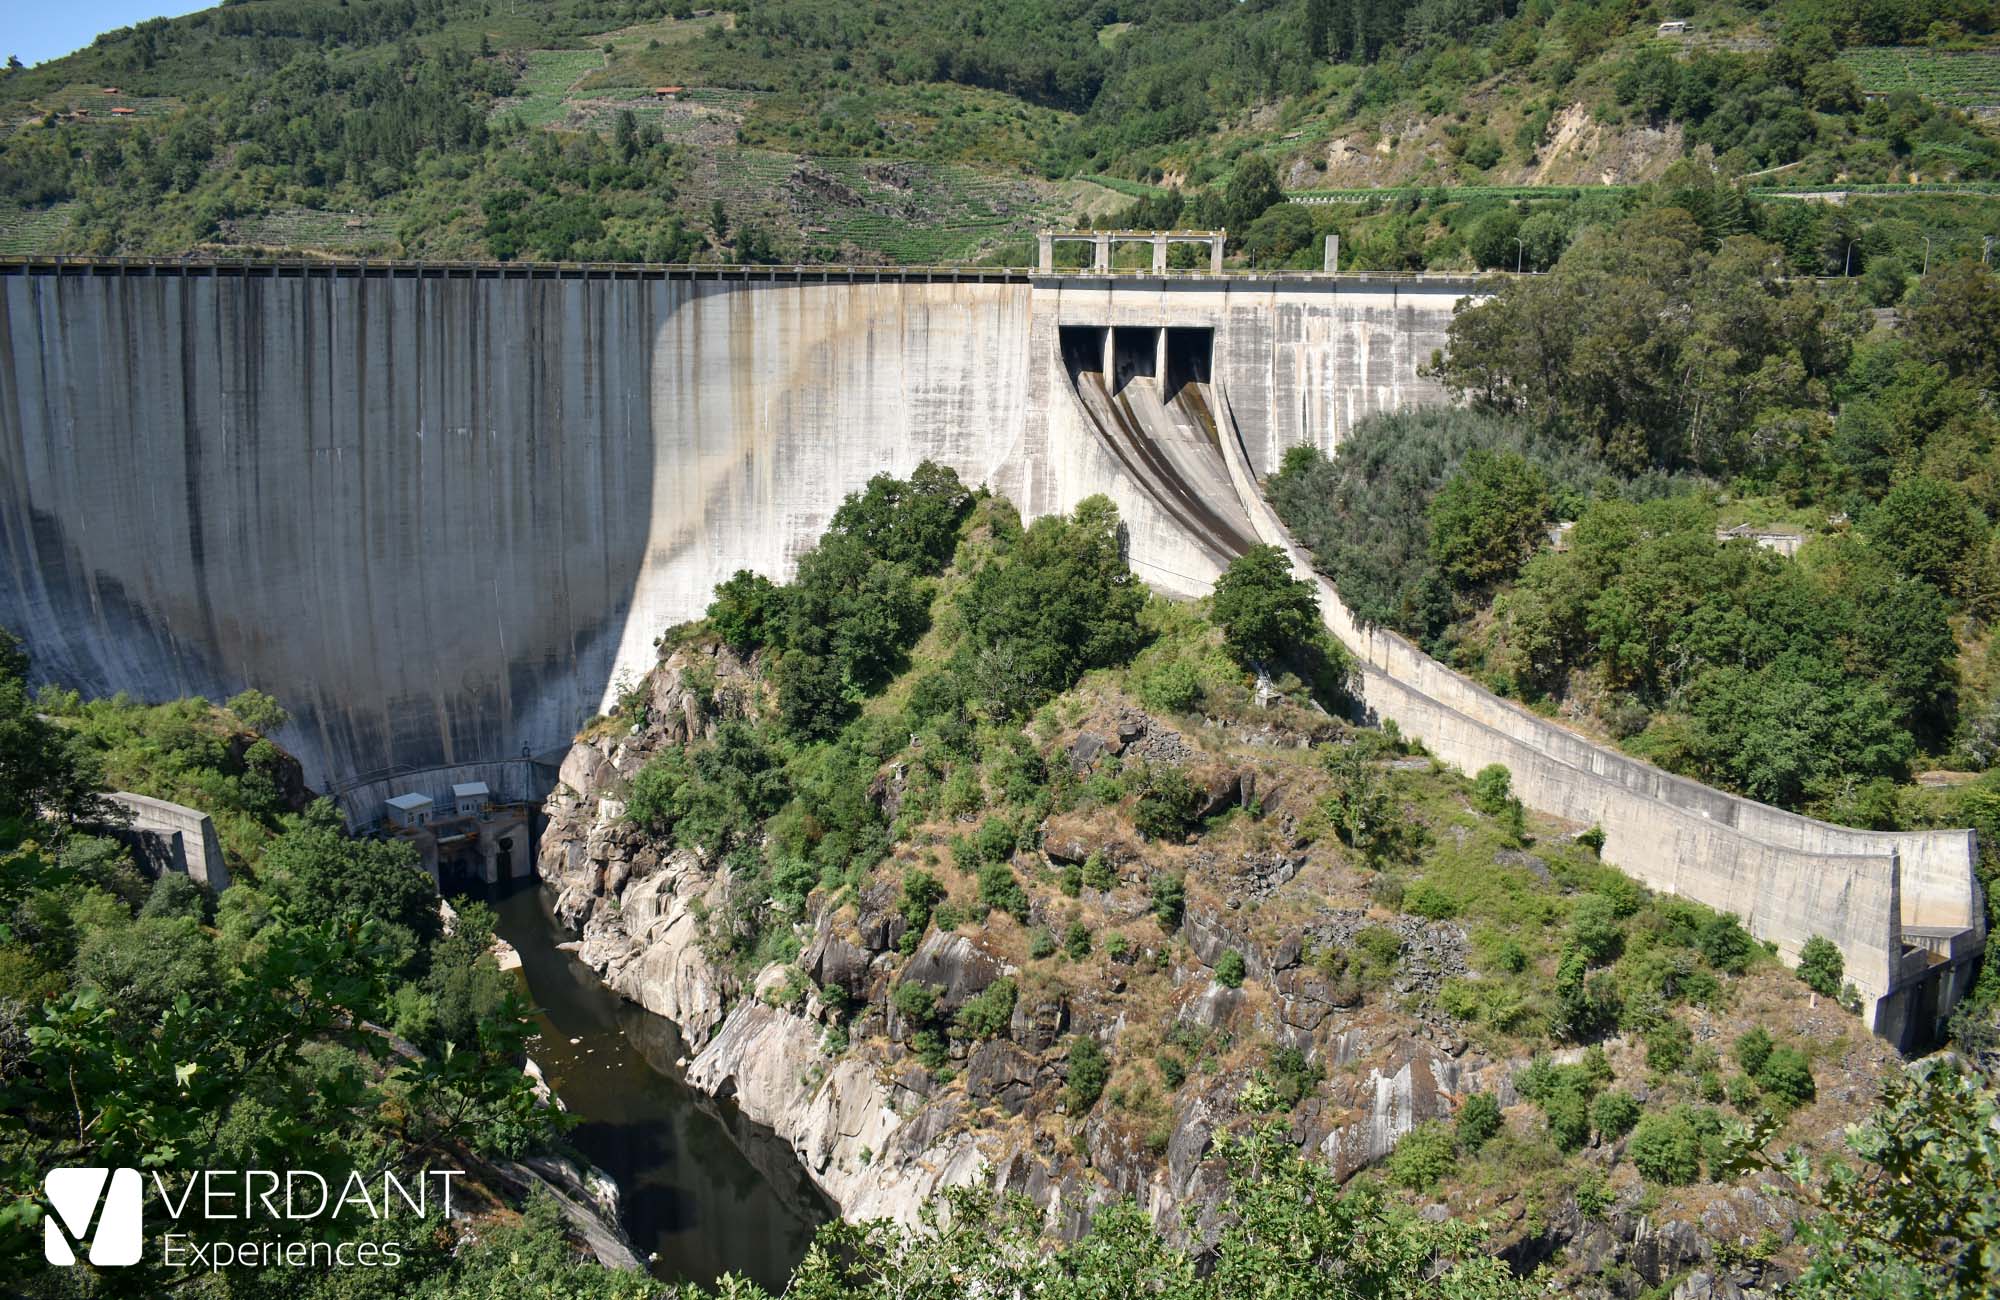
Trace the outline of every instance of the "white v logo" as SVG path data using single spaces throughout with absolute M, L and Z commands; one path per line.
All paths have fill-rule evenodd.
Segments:
M 142 1252 L 143 1189 L 139 1171 L 131 1168 L 55 1168 L 45 1177 L 44 1190 L 54 1212 L 45 1222 L 45 1257 L 49 1263 L 68 1266 L 77 1263 L 73 1241 L 89 1241 L 89 1261 L 98 1267 L 137 1264 Z

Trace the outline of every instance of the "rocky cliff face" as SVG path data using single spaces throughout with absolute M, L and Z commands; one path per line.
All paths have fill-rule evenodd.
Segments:
M 950 833 L 908 825 L 891 861 L 838 900 L 816 891 L 797 930 L 797 959 L 739 973 L 706 938 L 707 919 L 728 903 L 729 868 L 656 841 L 623 818 L 628 783 L 651 756 L 710 737 L 725 718 L 755 712 L 766 691 L 757 666 L 712 645 L 675 648 L 633 698 L 645 706 L 579 740 L 564 763 L 540 857 L 559 918 L 582 935 L 576 953 L 622 995 L 677 1023 L 696 1050 L 685 1077 L 778 1133 L 848 1217 L 911 1220 L 940 1188 L 979 1183 L 1027 1195 L 1046 1208 L 1051 1231 L 1076 1236 L 1110 1198 L 1132 1196 L 1177 1234 L 1183 1208 L 1196 1207 L 1195 1237 L 1214 1232 L 1227 1205 L 1218 1138 L 1273 1114 L 1343 1178 L 1385 1159 L 1416 1124 L 1450 1118 L 1468 1092 L 1491 1093 L 1523 1129 L 1541 1123 L 1513 1086 L 1525 1060 L 1488 1056 L 1439 1005 L 1443 985 L 1470 976 L 1466 928 L 1369 904 L 1366 889 L 1305 829 L 1323 795 L 1319 767 L 1296 756 L 1335 730 L 1323 716 L 1278 710 L 1262 724 L 1193 719 L 1180 732 L 1113 693 L 1079 702 L 1061 736 L 1041 741 L 1047 761 L 1083 782 L 1137 762 L 1181 768 L 1203 813 L 1229 828 L 1179 844 L 1146 838 L 1104 805 L 1046 817 L 1010 868 L 1029 885 L 1025 918 L 945 916 L 912 937 L 898 885 Z M 1495 1222 L 1508 1255 L 1526 1268 L 1565 1251 L 1583 1295 L 1591 1272 L 1614 1266 L 1653 1287 L 1707 1263 L 1692 1294 L 1753 1296 L 1782 1270 L 1717 1248 L 1789 1240 L 1789 1218 L 1777 1196 L 1755 1187 L 1669 1195 L 1645 1213 L 1619 1141 L 1585 1154 L 1625 1178 L 1611 1208 L 1586 1216 L 1566 1192 L 1553 1204 L 1520 1187 L 1490 1189 L 1451 1209 Z M 1070 1114 L 1071 1041 L 1093 1037 L 1118 1061 L 1104 1099 L 1082 1116 Z M 1003 978 L 1016 994 L 1003 1026 L 937 1033 Z M 886 763 L 868 794 L 892 821 L 912 792 L 920 757 Z M 1148 885 L 1169 873 L 1186 881 L 1186 910 L 1171 933 L 1158 922 Z M 1295 1102 L 1258 1112 L 1244 1101 L 1294 1067 L 1311 1072 Z M 1637 1046 L 1612 1044 L 1614 1066 L 1643 1099 L 1645 1070 Z M 927 1024 L 912 1024 L 892 994 L 912 981 L 930 989 Z M 1052 962 L 1037 944 L 1083 926 L 1096 944 Z M 1861 1034 L 1859 1075 L 1880 1067 L 1878 1046 Z M 1234 954 L 1247 977 L 1235 988 L 1216 977 Z M 1366 967 L 1361 952 L 1388 953 L 1388 973 Z M 1833 1039 L 1844 1033 L 1832 1012 L 1817 1031 Z M 1722 1042 L 1720 1021 L 1696 1033 Z

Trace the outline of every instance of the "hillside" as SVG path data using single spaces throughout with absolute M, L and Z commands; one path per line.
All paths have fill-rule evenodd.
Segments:
M 1808 189 L 1866 184 L 1958 186 L 2000 180 L 1992 117 L 2000 98 L 1992 7 L 1853 9 L 1795 0 L 1764 10 L 1713 3 L 1619 11 L 1571 0 L 1539 7 L 1195 1 L 1128 9 L 1004 0 L 883 6 L 765 3 L 697 13 L 682 0 L 567 0 L 503 8 L 481 0 L 252 0 L 104 35 L 88 50 L 0 78 L 0 252 L 180 253 L 191 249 L 590 260 L 1026 261 L 1036 225 L 1105 219 L 1223 224 L 1242 235 L 1289 190 L 1349 200 L 1338 215 L 1322 211 L 1312 236 L 1370 216 L 1339 190 L 1379 190 L 1397 219 L 1428 202 L 1440 219 L 1386 235 L 1371 222 L 1348 238 L 1350 267 L 1447 269 L 1499 264 L 1453 232 L 1505 197 L 1496 186 L 1585 186 L 1614 205 L 1688 156 L 1752 183 Z M 1900 212 L 1932 227 L 1934 241 L 1975 247 L 1991 223 L 1918 198 Z M 1283 262 L 1311 243 L 1295 210 L 1252 256 Z M 1662 17 L 1689 20 L 1688 32 L 1660 33 Z
M 1277 634 L 1299 646 L 1312 599 L 1254 553 L 1200 606 L 1142 597 L 1107 539 L 1117 520 L 1100 500 L 1022 531 L 1009 506 L 925 468 L 911 484 L 880 477 L 847 504 L 787 588 L 742 575 L 718 591 L 709 619 L 662 638 L 659 667 L 585 734 L 565 762 L 540 860 L 584 959 L 617 991 L 684 1026 L 698 1050 L 687 1077 L 779 1129 L 850 1218 L 913 1217 L 926 1199 L 986 1166 L 1072 1238 L 1126 1197 L 1151 1210 L 1171 1240 L 1210 1241 L 1229 1226 L 1230 1144 L 1267 1126 L 1359 1197 L 1440 1205 L 1523 1274 L 1548 1261 L 1570 1294 L 1632 1294 L 1725 1265 L 1767 1289 L 1800 1272 L 1794 1212 L 1772 1187 L 1736 1174 L 1725 1126 L 1754 1120 L 1770 1139 L 1824 1153 L 1867 1111 L 1896 1057 L 1840 1004 L 1837 972 L 1784 969 L 1730 917 L 1648 892 L 1597 859 L 1592 831 L 1526 815 L 1499 767 L 1467 780 L 1387 734 L 1334 720 L 1343 669 L 1334 662 L 1269 679 L 1245 667 Z

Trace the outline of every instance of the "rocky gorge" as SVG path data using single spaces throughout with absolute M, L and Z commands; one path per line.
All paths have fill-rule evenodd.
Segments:
M 1196 1239 L 1212 1234 L 1225 1211 L 1217 1139 L 1275 1109 L 1301 1150 L 1318 1153 L 1343 1179 L 1381 1164 L 1416 1126 L 1450 1120 L 1469 1094 L 1489 1093 L 1517 1126 L 1538 1124 L 1514 1082 L 1529 1058 L 1494 1054 L 1440 1005 L 1439 991 L 1475 964 L 1466 925 L 1387 907 L 1314 823 L 1323 779 L 1312 749 L 1342 742 L 1339 723 L 1281 700 L 1241 717 L 1157 718 L 1112 689 L 1064 699 L 1045 758 L 1079 781 L 1125 765 L 1172 765 L 1188 775 L 1207 832 L 1179 845 L 1144 836 L 1114 807 L 1051 813 L 1013 862 L 1030 884 L 1025 915 L 910 931 L 894 867 L 938 858 L 920 847 L 943 839 L 905 819 L 895 857 L 857 889 L 813 892 L 794 927 L 796 957 L 751 968 L 719 951 L 710 930 L 731 899 L 732 865 L 650 836 L 624 815 L 631 780 L 659 753 L 707 743 L 726 720 L 754 715 L 766 690 L 761 664 L 700 636 L 671 645 L 619 714 L 576 741 L 548 805 L 540 868 L 559 920 L 579 935 L 574 951 L 615 992 L 678 1025 L 690 1044 L 685 1080 L 777 1132 L 847 1218 L 912 1220 L 945 1187 L 978 1184 L 1032 1198 L 1053 1234 L 1079 1236 L 1096 1208 L 1124 1196 Z M 1546 1179 L 1459 1189 L 1453 1204 L 1489 1221 L 1517 1265 L 1557 1261 L 1587 1294 L 1624 1295 L 1686 1275 L 1677 1295 L 1755 1296 L 1783 1276 L 1793 1214 L 1779 1195 L 1754 1185 L 1650 1189 L 1631 1173 L 1619 1140 L 1594 1140 L 1582 1157 L 1605 1181 L 1590 1197 L 1545 1194 Z M 1799 1027 L 1843 1051 L 1844 1087 L 1825 1088 L 1808 1139 L 1825 1140 L 1873 1094 L 1864 1080 L 1890 1055 L 1833 1006 L 1811 1009 Z M 894 990 L 918 982 L 931 990 L 929 1024 L 947 1024 L 1001 980 L 1015 993 L 1003 1027 L 989 1036 L 957 1035 L 927 1064 Z M 1098 1041 L 1115 1063 L 1108 1102 L 1073 1114 L 1074 1039 Z M 1034 937 L 1088 925 L 1096 951 L 1051 971 Z M 1606 1053 L 1620 1079 L 1643 1100 L 1649 1075 L 1638 1043 L 1612 1040 Z M 884 764 L 868 796 L 894 822 L 913 763 Z M 1185 882 L 1185 909 L 1169 933 L 1145 885 L 1170 872 Z M 1303 1085 L 1289 1110 L 1256 1100 L 1288 1068 Z M 1699 1010 L 1694 1037 L 1721 1042 L 1723 1015 Z M 1432 764 L 1418 756 L 1383 764 L 1427 776 Z M 1390 970 L 1366 970 L 1368 949 L 1390 952 Z M 1541 860 L 1519 852 L 1511 866 L 1548 876 Z M 1087 863 L 1090 884 L 1066 891 Z M 1172 1072 L 1157 1083 L 1148 1056 Z

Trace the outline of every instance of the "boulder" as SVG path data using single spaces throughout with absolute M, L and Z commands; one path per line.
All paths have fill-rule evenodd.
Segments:
M 940 1014 L 951 1015 L 968 999 L 978 994 L 1004 973 L 1001 963 L 964 935 L 933 931 L 919 948 L 904 970 L 902 978 L 928 984 L 938 989 L 937 1006 Z
M 992 1039 L 981 1043 L 971 1054 L 965 1074 L 967 1093 L 976 1101 L 996 1103 L 1009 1114 L 1019 1114 L 1031 1096 L 1039 1068 L 1038 1060 L 1033 1054 L 1004 1039 Z
M 1033 997 L 1024 991 L 1016 1002 L 1009 1027 L 1009 1035 L 1013 1041 L 1032 1052 L 1046 1051 L 1057 1043 L 1068 1028 L 1070 1019 L 1066 1001 L 1059 993 Z

